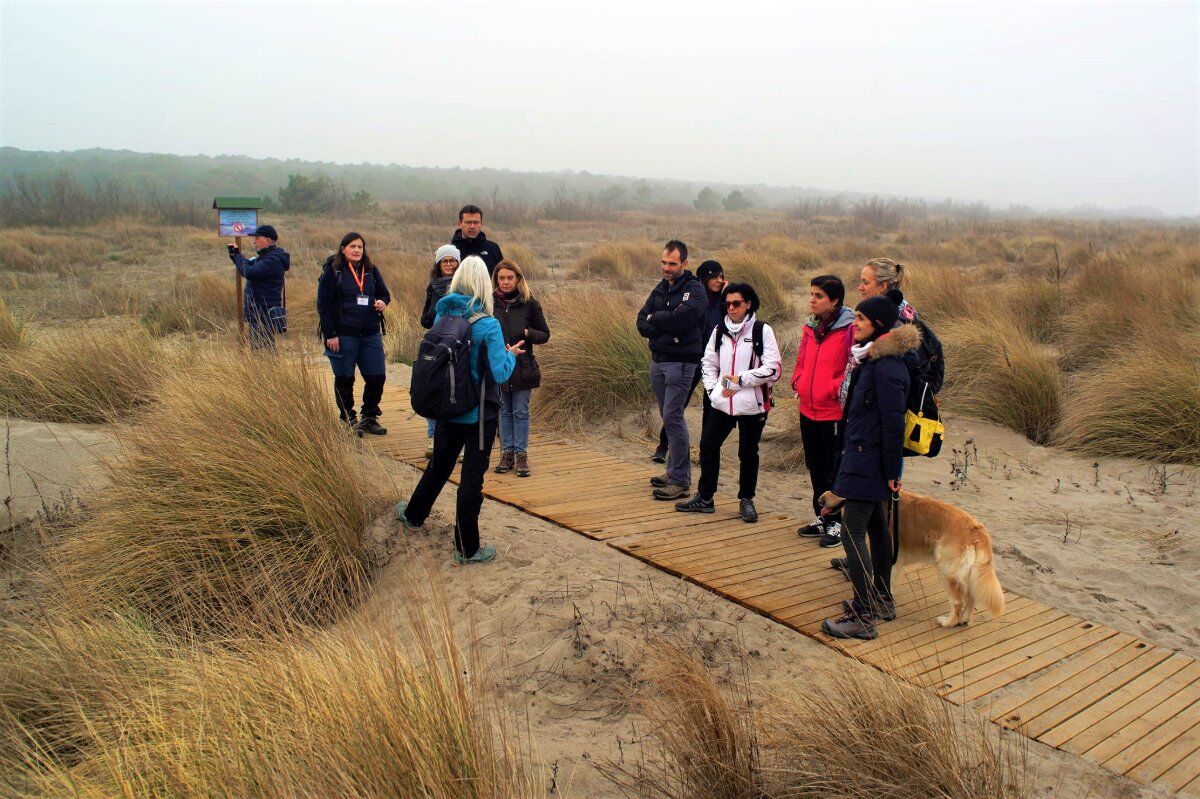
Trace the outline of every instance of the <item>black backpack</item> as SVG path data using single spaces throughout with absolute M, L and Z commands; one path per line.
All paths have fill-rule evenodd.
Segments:
M 487 315 L 480 312 L 469 317 L 443 315 L 423 337 L 412 367 L 410 390 L 410 399 L 413 410 L 423 417 L 439 420 L 450 420 L 470 411 L 474 407 L 480 407 L 480 420 L 484 416 L 482 406 L 485 392 L 482 385 L 476 385 L 471 375 L 470 362 L 472 339 L 472 323 Z
M 759 366 L 761 365 L 764 351 L 764 334 L 765 322 L 756 319 L 752 326 L 752 352 L 757 357 Z M 768 383 L 761 387 L 764 397 L 764 405 L 769 408 L 771 404 L 771 387 Z M 725 336 L 720 334 L 723 328 L 723 323 L 716 328 L 718 333 L 716 337 L 715 350 L 719 357 L 722 341 Z

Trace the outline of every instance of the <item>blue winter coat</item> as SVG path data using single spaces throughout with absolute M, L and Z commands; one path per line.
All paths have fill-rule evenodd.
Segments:
M 486 315 L 471 324 L 472 338 L 470 367 L 473 380 L 478 384 L 480 380 L 480 348 L 486 349 L 489 371 L 487 393 L 488 401 L 484 402 L 485 418 L 493 418 L 498 412 L 499 386 L 509 379 L 515 367 L 516 359 L 507 349 L 499 321 L 490 315 Z M 443 316 L 457 316 L 468 317 L 478 313 L 486 313 L 486 309 L 475 299 L 462 294 L 449 293 L 437 301 L 435 323 Z M 459 424 L 472 424 L 478 422 L 478 408 L 474 407 L 466 413 L 449 421 Z
M 285 274 L 290 268 L 290 255 L 277 245 L 271 245 L 258 253 L 256 258 L 247 259 L 239 252 L 231 253 L 231 257 L 238 272 L 246 281 L 244 289 L 244 315 L 247 320 L 262 319 L 267 318 L 268 309 L 282 306 L 282 298 Z
M 843 427 L 843 447 L 832 491 L 842 498 L 869 501 L 884 501 L 891 497 L 888 480 L 898 479 L 902 473 L 905 412 L 912 371 L 917 369 L 916 349 L 920 346 L 920 333 L 915 325 L 901 325 L 875 341 L 867 359 L 855 368 L 847 397 Z

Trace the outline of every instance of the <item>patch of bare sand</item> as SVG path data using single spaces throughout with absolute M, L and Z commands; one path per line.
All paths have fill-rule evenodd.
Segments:
M 392 559 L 379 573 L 372 612 L 399 617 L 413 580 L 444 588 L 461 634 L 476 642 L 498 685 L 502 702 L 514 714 L 522 739 L 528 731 L 535 764 L 558 794 L 580 797 L 622 796 L 593 766 L 602 760 L 629 764 L 639 759 L 650 728 L 637 711 L 637 696 L 646 689 L 638 673 L 646 647 L 667 638 L 694 647 L 726 688 L 748 682 L 765 691 L 814 678 L 817 669 L 832 667 L 847 679 L 864 667 L 812 640 L 697 587 L 656 570 L 609 547 L 487 499 L 480 518 L 485 542 L 498 546 L 498 559 L 485 566 L 459 567 L 451 564 L 454 490 L 451 485 L 440 497 L 433 516 L 420 532 L 405 533 L 393 519 L 380 520 L 372 530 L 375 543 Z M 1027 753 L 1037 796 L 1106 799 L 1160 796 L 1081 759 L 1032 742 Z M 398 484 L 410 488 L 417 472 L 395 463 Z M 802 478 L 767 475 L 768 482 L 794 482 Z M 611 446 L 630 451 L 613 440 Z

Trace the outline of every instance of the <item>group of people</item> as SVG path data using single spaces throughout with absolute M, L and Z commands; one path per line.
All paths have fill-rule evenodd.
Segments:
M 826 274 L 810 279 L 808 308 L 790 384 L 796 398 L 815 517 L 797 533 L 846 552 L 832 564 L 849 576 L 854 588 L 841 616 L 825 621 L 825 632 L 837 637 L 874 638 L 878 621 L 896 618 L 890 583 L 892 546 L 884 505 L 899 492 L 902 480 L 904 419 L 911 387 L 917 383 L 936 396 L 945 375 L 940 342 L 902 295 L 907 266 L 880 257 L 862 267 L 855 309 L 845 306 L 846 288 L 838 276 Z M 651 354 L 650 381 L 663 424 L 652 461 L 665 464 L 665 472 L 650 479 L 652 496 L 686 513 L 715 513 L 722 445 L 738 429 L 738 514 L 748 524 L 759 520 L 755 503 L 761 437 L 773 405 L 772 388 L 782 376 L 782 356 L 775 330 L 759 318 L 761 301 L 752 284 L 727 281 L 721 263 L 708 259 L 691 273 L 687 244 L 673 239 L 664 245 L 660 265 L 662 277 L 637 313 L 636 325 Z M 483 563 L 495 557 L 495 547 L 480 543 L 478 519 L 484 478 L 497 432 L 503 447 L 495 472 L 529 476 L 530 396 L 542 379 L 532 347 L 548 343 L 551 331 L 523 270 L 485 235 L 479 206 L 462 207 L 453 237 L 434 252 L 420 322 L 432 331 L 442 319 L 461 317 L 470 324 L 470 380 L 483 387 L 479 404 L 454 417 L 427 420 L 427 467 L 411 496 L 397 504 L 397 515 L 407 529 L 421 528 L 458 461 L 462 463 L 455 522 L 455 559 L 461 563 Z M 386 378 L 382 315 L 392 297 L 360 234 L 350 231 L 324 265 L 316 293 L 321 333 L 334 375 L 335 398 L 341 419 L 362 434 L 384 435 L 379 404 Z M 280 328 L 283 276 L 290 263 L 271 226 L 254 231 L 258 258 L 246 259 L 233 247 L 229 254 L 246 281 L 246 314 L 256 346 L 268 346 Z M 692 493 L 691 449 L 684 411 L 699 384 L 703 384 L 698 479 Z M 847 500 L 840 512 L 826 512 L 819 499 L 827 490 Z M 363 375 L 364 387 L 359 413 L 354 412 L 355 370 Z

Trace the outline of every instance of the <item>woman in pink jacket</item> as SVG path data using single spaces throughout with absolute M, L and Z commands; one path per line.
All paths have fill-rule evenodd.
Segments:
M 841 280 L 834 275 L 822 275 L 811 279 L 809 307 L 811 314 L 804 327 L 791 383 L 798 396 L 802 442 L 813 491 L 814 520 L 797 531 L 801 537 L 819 537 L 822 547 L 835 547 L 841 544 L 841 525 L 837 514 L 822 518 L 818 498 L 831 487 L 836 459 L 841 447 L 842 401 L 839 396 L 853 343 L 854 313 L 843 305 L 845 288 Z

